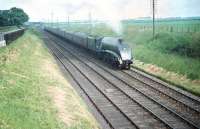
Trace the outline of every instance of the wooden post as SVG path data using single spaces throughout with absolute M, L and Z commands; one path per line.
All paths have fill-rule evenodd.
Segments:
M 184 32 L 184 28 L 183 30 L 184 26 L 182 23 L 182 33 Z
M 155 0 L 153 0 L 153 4 L 152 2 L 153 6 L 153 40 L 155 37 Z
M 54 15 L 52 10 L 51 17 L 51 27 L 53 27 L 53 15 Z
M 69 21 L 69 15 L 68 17 L 68 28 L 70 25 L 70 21 L 69 23 L 70 19 Z
M 188 34 L 190 32 L 190 28 L 188 24 L 187 30 Z
M 89 17 L 88 15 L 89 19 L 89 33 L 92 34 L 92 15 L 90 11 L 89 13 Z
M 173 32 L 173 26 L 170 27 L 170 32 Z

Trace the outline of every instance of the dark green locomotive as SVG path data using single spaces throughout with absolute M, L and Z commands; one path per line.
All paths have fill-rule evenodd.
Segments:
M 100 38 L 102 37 L 97 37 L 89 36 L 84 33 L 77 32 L 75 33 L 69 32 L 65 32 L 58 29 L 52 28 L 45 28 L 45 30 L 50 32 L 58 36 L 70 41 L 75 44 L 94 52 L 102 59 L 107 62 L 111 63 L 112 65 L 117 67 L 121 69 L 130 69 L 130 65 L 132 64 L 132 58 L 133 60 L 131 48 L 129 47 L 127 43 L 124 42 L 121 38 L 115 37 L 106 37 Z

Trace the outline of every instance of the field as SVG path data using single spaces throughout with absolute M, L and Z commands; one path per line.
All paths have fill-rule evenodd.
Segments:
M 88 111 L 82 100 L 74 90 L 68 82 L 62 75 L 58 67 L 53 58 L 49 53 L 44 45 L 43 41 L 40 37 L 40 33 L 34 30 L 27 30 L 24 35 L 13 42 L 9 45 L 5 47 L 0 48 L 0 129 L 65 129 L 88 128 L 94 129 L 98 128 L 98 126 L 94 119 Z
M 164 20 L 160 19 L 162 20 L 158 20 L 155 22 L 156 26 L 156 31 L 159 32 L 174 32 L 185 33 L 196 32 L 200 32 L 200 20 L 196 19 L 190 20 L 186 19 L 184 20 L 178 19 L 180 20 L 174 20 L 170 19 L 168 20 Z M 152 30 L 152 21 L 148 20 L 141 20 L 137 21 L 124 21 L 124 24 L 129 26 L 133 26 L 139 30 L 143 30 L 144 31 L 148 30 Z
M 133 50 L 133 55 L 137 61 L 136 60 L 134 65 L 145 70 L 172 82 L 178 85 L 182 88 L 190 91 L 196 94 L 200 95 L 200 81 L 199 83 L 200 77 L 200 20 L 161 20 L 156 22 L 156 32 L 155 39 L 152 38 L 152 29 L 150 21 L 124 21 L 122 24 L 122 33 L 116 33 L 113 28 L 106 24 L 102 23 L 97 23 L 92 25 L 88 23 L 87 24 L 73 23 L 69 24 L 63 23 L 55 24 L 52 26 L 75 32 L 78 31 L 84 32 L 92 35 L 105 36 L 119 36 L 123 37 L 125 41 L 129 43 Z M 149 71 L 148 65 L 150 66 L 153 65 L 154 69 Z M 155 69 L 164 69 L 162 70 L 153 70 Z

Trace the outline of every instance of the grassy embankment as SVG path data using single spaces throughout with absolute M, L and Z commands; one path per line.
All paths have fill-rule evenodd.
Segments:
M 87 110 L 86 107 L 80 98 L 69 84 L 66 79 L 64 79 L 51 55 L 48 53 L 46 48 L 45 48 L 38 32 L 32 30 L 28 30 L 23 36 L 19 38 L 7 47 L 0 48 L 0 128 L 3 129 L 66 129 L 64 128 L 73 129 L 77 128 L 82 129 L 93 129 L 98 127 L 95 121 Z
M 170 81 L 174 83 L 179 87 L 189 91 L 197 95 L 200 95 L 200 62 L 199 58 L 196 53 L 195 55 L 194 53 L 195 57 L 192 57 L 188 54 L 186 49 L 194 44 L 195 44 L 193 48 L 193 50 L 197 48 L 198 49 L 198 45 L 200 40 L 199 38 L 200 34 L 199 32 L 191 34 L 184 34 L 164 32 L 160 32 L 160 33 L 156 35 L 156 39 L 152 41 L 152 38 L 150 34 L 150 32 L 135 32 L 135 33 L 129 30 L 132 35 L 128 35 L 124 37 L 129 41 L 129 42 L 133 49 L 135 58 L 135 59 L 139 61 L 135 61 L 135 66 L 145 70 L 146 71 L 154 74 L 166 80 Z M 196 50 L 197 53 L 199 51 L 197 50 Z
M 152 32 L 150 27 L 150 22 L 146 23 L 142 22 L 132 23 L 123 23 L 123 32 L 121 35 L 130 45 L 133 49 L 133 53 L 135 60 L 134 66 L 135 66 L 162 78 L 166 80 L 170 81 L 178 86 L 195 94 L 200 96 L 200 26 L 200 21 L 184 21 L 174 22 L 163 21 L 159 23 L 158 22 L 156 38 L 154 41 L 152 38 Z M 112 28 L 104 24 L 98 24 L 93 26 L 91 34 L 93 35 L 108 36 L 114 36 L 118 35 L 112 30 Z M 90 25 L 78 24 L 70 24 L 70 26 L 62 24 L 57 27 L 64 28 L 69 31 L 80 31 L 88 33 L 90 32 Z M 199 31 L 197 28 L 195 30 L 195 26 L 199 27 Z

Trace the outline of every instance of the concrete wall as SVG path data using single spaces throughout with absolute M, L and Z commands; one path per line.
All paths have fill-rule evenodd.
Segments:
M 2 33 L 0 33 L 0 47 L 6 46 L 6 41 L 4 39 L 4 34 Z
M 1 41 L 0 42 L 0 47 L 2 47 L 6 46 L 6 42 L 7 41 L 3 40 Z

